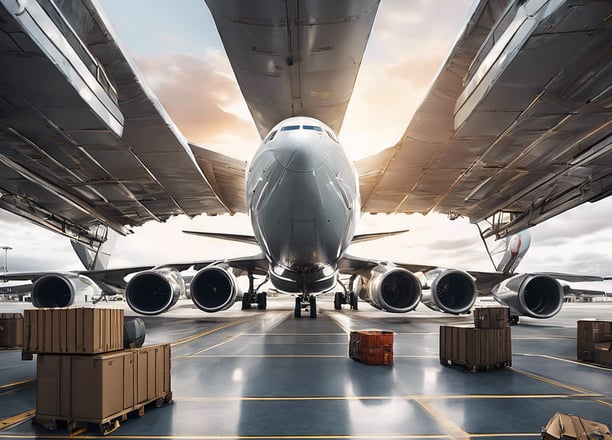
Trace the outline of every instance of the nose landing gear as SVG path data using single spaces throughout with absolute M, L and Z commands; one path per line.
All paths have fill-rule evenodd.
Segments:
M 309 307 L 309 314 L 311 319 L 317 319 L 317 311 L 316 296 L 312 295 L 300 295 L 295 297 L 294 318 L 301 318 L 302 308 L 306 308 Z

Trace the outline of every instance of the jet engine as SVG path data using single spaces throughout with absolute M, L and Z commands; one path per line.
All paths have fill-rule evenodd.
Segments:
M 176 304 L 181 294 L 185 294 L 185 284 L 180 274 L 176 269 L 170 268 L 160 268 L 137 273 L 130 280 L 127 285 L 125 293 L 127 302 L 131 309 L 137 313 L 144 315 L 157 315 L 167 311 Z
M 453 314 L 461 314 L 466 313 L 471 309 L 475 302 L 478 295 L 474 279 L 467 273 L 459 270 L 449 269 L 435 269 L 425 273 L 429 289 L 423 289 L 422 303 L 433 310 Z
M 493 287 L 492 292 L 493 296 L 501 303 L 510 307 L 513 312 L 534 318 L 549 318 L 555 316 L 561 309 L 564 299 L 564 292 L 562 287 L 556 279 L 548 275 L 534 274 L 521 274 L 505 280 L 501 283 Z
M 243 296 L 238 286 L 236 278 L 228 265 L 216 265 L 205 267 L 196 273 L 192 279 L 190 285 L 191 298 L 194 304 L 200 309 L 206 312 L 215 312 L 225 310 L 229 308 L 233 305 L 237 298 Z
M 31 296 L 33 306 L 41 308 L 66 307 L 77 304 L 83 304 L 85 301 L 85 294 L 84 290 L 96 285 L 92 281 L 84 277 L 80 277 L 75 274 L 47 274 L 37 279 L 33 284 Z
M 421 286 L 420 282 L 414 274 L 407 270 L 399 267 L 380 265 L 372 270 L 369 278 L 357 277 L 356 291 L 361 299 L 368 302 L 373 306 L 381 310 L 389 312 L 400 313 L 411 311 L 417 306 L 421 298 Z

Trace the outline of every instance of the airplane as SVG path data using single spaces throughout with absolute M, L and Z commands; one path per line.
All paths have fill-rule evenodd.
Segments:
M 34 306 L 67 306 L 79 300 L 79 291 L 93 284 L 112 294 L 123 293 L 131 309 L 146 316 L 166 312 L 187 292 L 197 307 L 210 313 L 225 310 L 241 298 L 243 308 L 266 308 L 266 296 L 254 282 L 259 275 L 281 292 L 295 295 L 294 317 L 307 305 L 311 319 L 317 317 L 316 295 L 335 289 L 334 306 L 357 308 L 359 298 L 386 312 L 410 312 L 421 302 L 435 310 L 453 314 L 469 313 L 479 293 L 491 293 L 510 308 L 515 323 L 520 315 L 547 319 L 560 311 L 565 291 L 558 280 L 584 281 L 602 278 L 551 273 L 515 274 L 516 267 L 529 246 L 527 228 L 581 204 L 599 200 L 612 194 L 611 101 L 610 4 L 564 0 L 481 0 L 474 3 L 463 28 L 428 92 L 397 144 L 352 164 L 337 139 L 380 0 L 278 1 L 206 0 L 241 90 L 262 141 L 247 169 L 246 163 L 187 142 L 150 90 L 95 0 L 69 2 L 0 0 L 0 65 L 0 107 L 0 207 L 68 237 L 87 270 L 64 273 L 3 273 L 2 279 L 32 279 Z M 503 257 L 493 274 L 380 261 L 346 254 L 349 244 L 374 237 L 354 235 L 360 213 L 444 213 L 452 219 L 463 215 L 480 226 L 483 240 L 492 236 L 503 240 Z M 258 255 L 222 260 L 107 270 L 112 238 L 148 221 L 163 221 L 174 215 L 230 214 L 248 211 L 255 235 L 216 234 L 223 238 L 255 243 L 262 249 Z M 249 291 L 239 293 L 237 275 L 249 276 Z M 195 271 L 186 282 L 180 272 Z

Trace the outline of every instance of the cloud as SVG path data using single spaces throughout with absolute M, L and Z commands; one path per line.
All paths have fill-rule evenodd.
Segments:
M 156 57 L 138 57 L 136 61 L 147 81 L 183 134 L 191 141 L 202 146 L 242 159 L 250 158 L 259 142 L 259 138 L 226 57 L 218 51 L 209 49 L 198 57 L 186 54 L 167 53 Z

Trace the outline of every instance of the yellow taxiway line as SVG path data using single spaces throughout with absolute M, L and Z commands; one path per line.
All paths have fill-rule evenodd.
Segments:
M 0 430 L 4 430 L 23 422 L 31 418 L 35 415 L 35 409 L 30 409 L 19 414 L 0 420 Z

